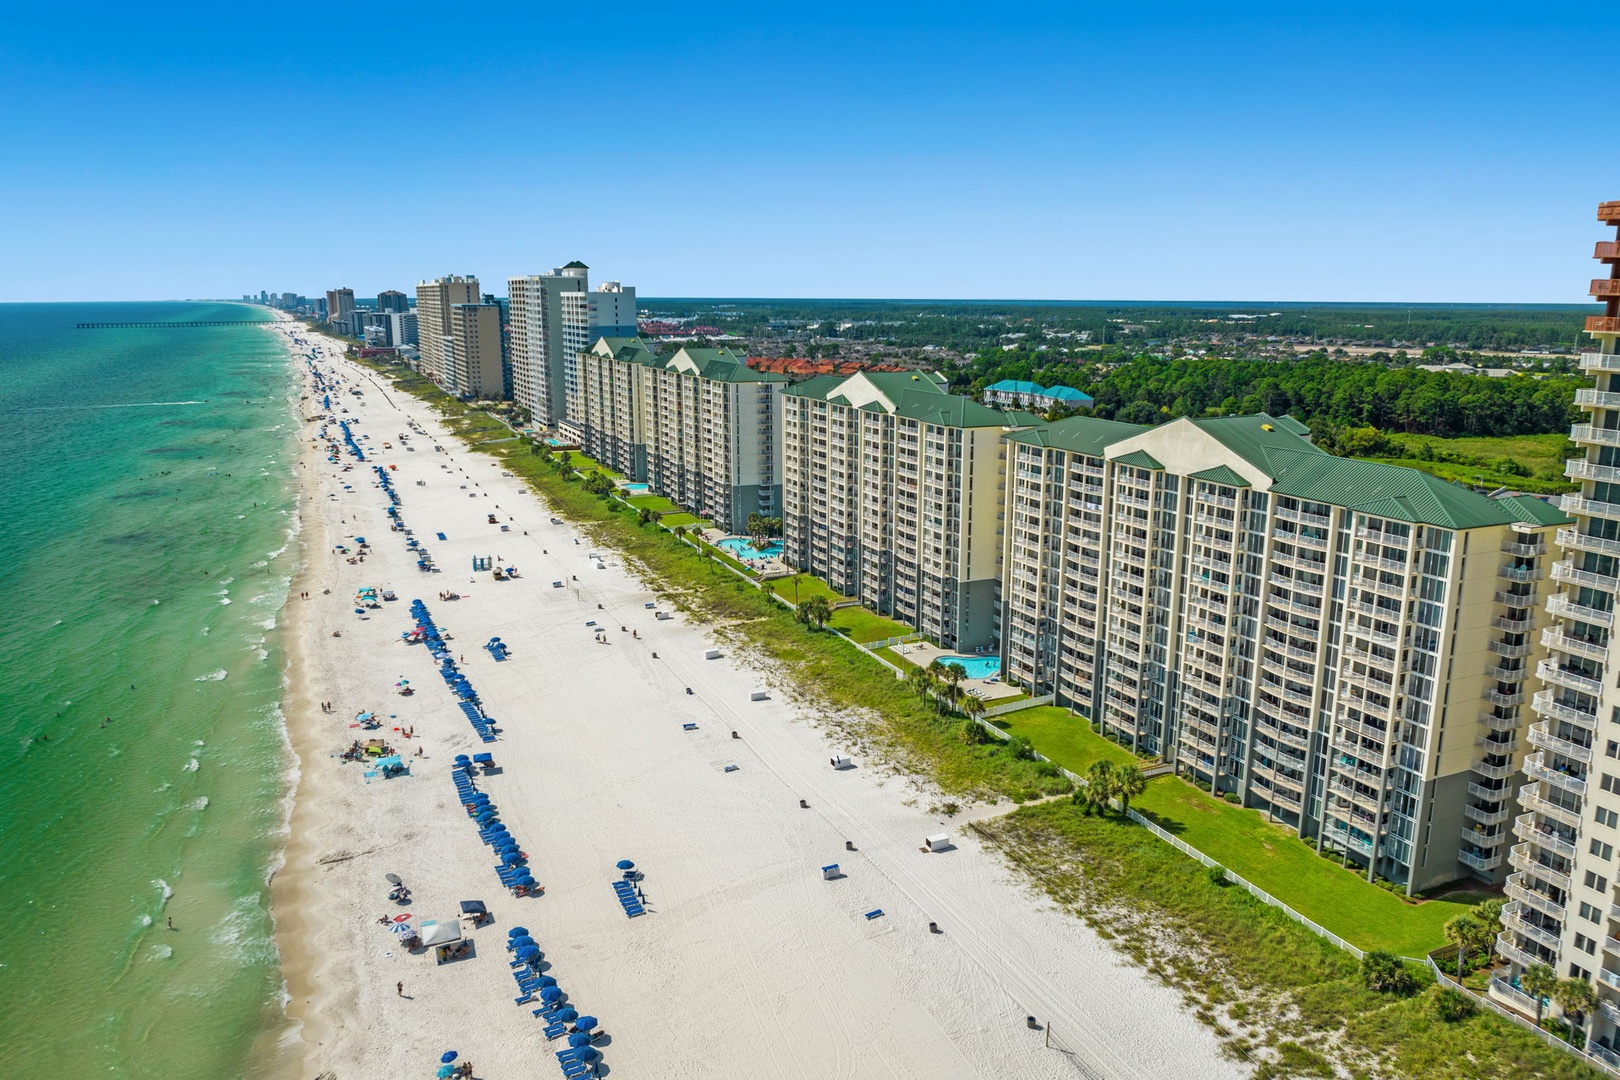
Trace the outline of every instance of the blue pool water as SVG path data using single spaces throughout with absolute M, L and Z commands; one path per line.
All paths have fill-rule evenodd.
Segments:
M 760 560 L 774 558 L 780 555 L 784 545 L 778 540 L 768 541 L 763 548 L 756 548 L 748 538 L 738 537 L 728 537 L 718 541 L 717 546 L 740 560 Z
M 998 675 L 1001 662 L 999 656 L 976 656 L 944 655 L 938 658 L 942 664 L 960 664 L 966 671 L 966 678 L 981 679 Z
M 640 495 L 647 494 L 650 490 L 650 485 L 645 483 L 629 483 L 621 485 L 621 488 L 632 495 Z

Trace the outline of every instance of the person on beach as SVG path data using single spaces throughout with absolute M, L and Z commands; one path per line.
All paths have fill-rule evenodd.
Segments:
M 403 982 L 399 981 L 396 988 L 398 996 L 403 997 Z

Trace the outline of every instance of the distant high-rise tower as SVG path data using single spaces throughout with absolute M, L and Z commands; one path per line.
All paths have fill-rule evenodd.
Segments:
M 393 290 L 386 290 L 378 294 L 377 301 L 377 311 L 385 313 L 390 312 L 409 312 L 409 304 L 407 295 L 401 291 Z
M 535 425 L 550 428 L 568 419 L 568 385 L 571 372 L 577 389 L 578 352 L 589 346 L 588 266 L 576 261 L 545 275 L 532 275 L 509 279 L 510 317 L 510 344 L 514 401 L 528 411 Z
M 421 281 L 417 287 L 418 344 L 420 354 L 420 370 L 440 385 L 445 385 L 448 376 L 446 338 L 451 332 L 451 308 L 458 304 L 478 304 L 481 298 L 479 282 L 476 277 L 452 275 L 429 281 Z
M 346 287 L 327 291 L 327 321 L 344 333 L 354 333 L 350 324 L 351 315 L 355 308 L 353 289 Z

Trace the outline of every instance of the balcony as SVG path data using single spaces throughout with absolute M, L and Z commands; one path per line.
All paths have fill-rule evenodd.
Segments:
M 1600 662 L 1608 662 L 1608 644 L 1599 644 L 1565 634 L 1555 627 L 1542 630 L 1541 644 L 1550 650 L 1583 657 Z
M 1584 585 L 1613 593 L 1620 591 L 1620 578 L 1613 576 L 1599 574 L 1576 568 L 1572 559 L 1552 563 L 1551 575 L 1555 581 Z
M 1620 353 L 1582 352 L 1580 356 L 1580 366 L 1583 370 L 1614 371 L 1620 371 Z
M 1487 668 L 1485 673 L 1488 678 L 1495 679 L 1508 684 L 1517 684 L 1530 677 L 1530 671 L 1522 667 L 1510 667 L 1503 664 L 1497 664 Z
M 1516 715 L 1506 717 L 1491 715 L 1487 715 L 1480 718 L 1480 723 L 1490 731 L 1512 731 L 1517 730 L 1521 722 Z
M 1545 848 L 1572 860 L 1576 858 L 1577 851 L 1573 843 L 1562 838 L 1553 830 L 1541 824 L 1537 821 L 1534 813 L 1525 813 L 1516 819 L 1514 829 L 1515 836 L 1524 841 Z
M 1602 428 L 1587 424 L 1580 424 L 1571 426 L 1570 438 L 1577 443 L 1584 443 L 1598 445 L 1620 446 L 1620 430 Z M 1615 319 L 1615 323 L 1620 323 L 1620 319 Z
M 1589 295 L 1598 298 L 1620 298 L 1620 278 L 1600 278 L 1590 280 Z
M 1607 611 L 1578 604 L 1560 593 L 1549 597 L 1547 603 L 1547 610 L 1550 615 L 1585 622 L 1604 627 L 1612 627 L 1614 620 L 1612 611 Z
M 1513 942 L 1511 933 L 1505 930 L 1499 934 L 1495 949 L 1498 955 L 1504 959 L 1522 968 L 1526 968 L 1546 962 L 1542 956 L 1521 949 Z M 1508 985 L 1499 980 L 1492 980 L 1503 985 Z
M 1536 793 L 1536 785 L 1530 784 L 1520 788 L 1518 798 L 1519 804 L 1523 809 L 1541 814 L 1573 829 L 1579 829 L 1581 822 L 1581 816 L 1579 812 L 1548 800 Z
M 1547 883 L 1567 892 L 1573 885 L 1569 873 L 1550 864 L 1538 860 L 1528 843 L 1521 843 L 1512 846 L 1508 861 L 1514 867 L 1541 879 Z
M 1496 788 L 1489 788 L 1483 785 L 1471 782 L 1467 786 L 1467 792 L 1471 796 L 1485 802 L 1500 802 L 1508 800 L 1511 796 L 1511 790 L 1506 787 Z
M 1328 528 L 1331 524 L 1331 516 L 1277 506 L 1273 512 L 1275 517 L 1280 519 L 1320 528 Z
M 1534 622 L 1533 618 L 1514 619 L 1504 616 L 1497 616 L 1492 619 L 1492 627 L 1510 633 L 1526 633 L 1533 629 Z
M 1497 591 L 1493 594 L 1493 602 L 1510 608 L 1527 609 L 1537 606 L 1537 592 L 1533 589 L 1526 592 Z
M 1544 721 L 1531 726 L 1527 733 L 1527 738 L 1531 745 L 1560 754 L 1568 758 L 1590 764 L 1593 759 L 1593 752 L 1590 746 L 1578 743 L 1553 733 Z
M 1489 855 L 1481 855 L 1471 852 L 1459 851 L 1457 857 L 1459 862 L 1481 872 L 1489 872 L 1501 866 L 1504 860 L 1499 851 L 1494 851 Z
M 1600 465 L 1576 458 L 1566 461 L 1565 476 L 1579 480 L 1620 481 L 1620 467 Z
M 1523 658 L 1529 656 L 1534 650 L 1534 645 L 1530 643 L 1513 644 L 1500 640 L 1493 640 L 1488 643 L 1488 648 L 1493 652 L 1501 656 L 1509 658 Z
M 1468 819 L 1487 826 L 1500 824 L 1506 822 L 1511 814 L 1506 808 L 1490 811 L 1470 804 L 1464 806 L 1464 814 Z
M 1620 317 L 1588 316 L 1585 320 L 1585 331 L 1590 334 L 1620 334 Z
M 1577 795 L 1585 797 L 1588 785 L 1583 776 L 1562 771 L 1547 764 L 1544 750 L 1531 755 L 1524 760 L 1524 771 L 1528 777 L 1550 784 Z
M 1521 582 L 1534 582 L 1540 579 L 1542 572 L 1533 567 L 1517 566 L 1510 564 L 1505 564 L 1499 568 L 1498 576 L 1510 580 Z
M 1511 903 L 1504 908 L 1502 915 L 1502 924 L 1505 930 L 1515 933 L 1534 941 L 1555 952 L 1559 949 L 1560 941 L 1558 936 L 1530 922 Z
M 1502 553 L 1528 558 L 1540 556 L 1547 553 L 1547 546 L 1539 540 L 1529 542 L 1516 542 L 1512 541 L 1504 542 L 1501 548 Z
M 1470 768 L 1473 773 L 1492 779 L 1505 779 L 1512 776 L 1516 771 L 1511 763 L 1500 765 L 1490 764 L 1481 758 L 1472 762 Z
M 1533 908 L 1561 921 L 1565 919 L 1566 909 L 1564 904 L 1525 884 L 1524 875 L 1516 873 L 1509 876 L 1504 885 L 1504 890 L 1509 898 L 1526 907 Z
M 1363 553 L 1355 555 L 1355 560 L 1359 563 L 1373 566 L 1398 573 L 1404 575 L 1410 572 L 1409 561 L 1390 559 Z
M 1545 659 L 1537 665 L 1537 677 L 1544 682 L 1566 687 L 1595 696 L 1601 695 L 1603 686 L 1600 680 L 1582 672 L 1570 669 Z
M 1581 406 L 1595 406 L 1609 408 L 1620 407 L 1620 393 L 1590 389 L 1578 389 L 1575 394 L 1575 404 Z

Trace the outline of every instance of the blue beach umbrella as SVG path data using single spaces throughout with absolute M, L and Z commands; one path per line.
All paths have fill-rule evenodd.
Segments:
M 540 976 L 538 982 L 539 986 L 543 988 L 557 985 L 556 978 L 549 976 Z
M 517 885 L 527 889 L 532 890 L 537 887 L 537 883 L 532 875 L 527 873 L 518 878 Z
M 527 928 L 518 926 L 520 927 L 514 927 L 509 930 L 509 938 L 514 939 L 522 936 L 526 936 L 530 933 Z
M 454 1050 L 450 1050 L 441 1055 L 441 1063 L 449 1063 L 455 1061 L 459 1054 Z
M 578 1014 L 572 1007 L 561 1009 L 556 1016 L 557 1021 L 565 1023 L 570 1022 L 577 1018 Z
M 441 1064 L 435 1074 L 438 1080 L 446 1080 L 453 1075 L 455 1070 L 453 1065 L 447 1064 Z
M 616 867 L 621 870 L 629 870 L 634 869 L 635 863 L 628 859 L 622 859 L 616 863 Z
M 509 946 L 514 949 L 519 949 L 524 947 L 536 945 L 535 940 L 526 933 L 515 937 L 509 940 Z
M 584 1030 L 588 1030 L 597 1026 L 598 1020 L 592 1016 L 580 1016 L 575 1022 L 575 1027 Z
M 591 1041 L 591 1037 L 589 1033 L 581 1031 L 573 1033 L 569 1037 L 569 1046 L 577 1048 L 589 1045 Z
M 526 945 L 516 950 L 516 954 L 520 960 L 531 961 L 540 958 L 541 952 L 536 945 Z
M 556 985 L 541 988 L 540 994 L 541 1000 L 548 1003 L 558 1001 L 563 997 L 562 992 Z

